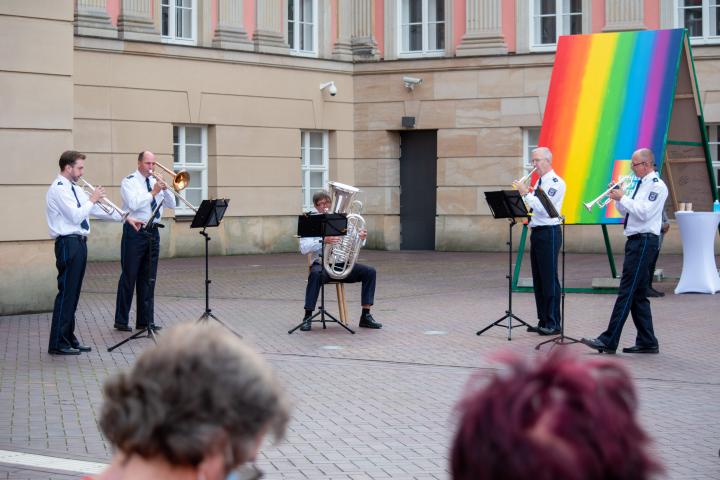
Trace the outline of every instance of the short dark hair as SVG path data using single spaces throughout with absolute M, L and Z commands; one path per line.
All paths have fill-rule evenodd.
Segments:
M 171 329 L 157 345 L 143 352 L 130 371 L 119 373 L 104 383 L 104 402 L 99 422 L 103 435 L 126 456 L 137 454 L 146 459 L 160 457 L 174 465 L 197 466 L 208 455 L 224 447 L 233 455 L 228 461 L 235 465 L 248 461 L 259 437 L 267 428 L 273 431 L 277 440 L 284 436 L 289 414 L 286 397 L 269 366 L 260 355 L 238 338 L 219 326 L 188 323 Z
M 62 173 L 67 165 L 73 166 L 78 159 L 86 160 L 86 156 L 82 153 L 73 150 L 69 150 L 62 153 L 59 159 L 59 168 Z
M 148 151 L 146 150 L 142 150 L 138 155 L 138 162 L 140 162 L 143 160 L 144 154 Z
M 331 198 L 328 192 L 324 190 L 322 190 L 317 192 L 313 195 L 312 202 L 313 200 L 313 205 L 317 205 L 321 200 L 331 200 Z
M 649 439 L 636 419 L 638 403 L 630 375 L 620 364 L 605 359 L 585 360 L 557 351 L 546 357 L 524 360 L 508 356 L 502 360 L 506 367 L 488 379 L 476 375 L 469 385 L 466 395 L 457 406 L 460 418 L 451 453 L 451 471 L 453 480 L 480 480 L 500 478 L 514 480 L 529 478 L 568 480 L 598 479 L 640 480 L 649 478 L 663 469 L 648 453 Z

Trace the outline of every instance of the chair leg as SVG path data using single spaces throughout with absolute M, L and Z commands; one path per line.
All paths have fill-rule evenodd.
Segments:
M 338 301 L 339 315 L 341 321 L 344 325 L 348 325 L 347 312 L 344 291 L 344 284 L 340 283 L 337 283 L 336 286 L 337 297 Z

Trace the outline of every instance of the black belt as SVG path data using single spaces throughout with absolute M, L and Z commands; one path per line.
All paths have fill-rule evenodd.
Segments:
M 87 242 L 87 236 L 82 235 L 78 234 L 73 234 L 69 235 L 61 235 L 57 237 L 56 237 L 55 241 L 62 240 L 60 239 L 74 238 L 79 240 L 83 242 Z
M 634 234 L 627 237 L 629 239 L 638 239 L 643 238 L 658 237 L 658 235 L 651 233 L 636 233 L 638 234 Z
M 531 227 L 532 231 L 539 231 L 547 229 L 558 228 L 561 226 L 559 225 L 547 225 L 545 226 L 539 226 Z

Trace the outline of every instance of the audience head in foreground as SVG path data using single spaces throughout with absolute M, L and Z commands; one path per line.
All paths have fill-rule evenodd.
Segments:
M 638 401 L 629 373 L 617 363 L 602 359 L 585 360 L 556 351 L 548 356 L 525 360 L 507 356 L 501 360 L 505 367 L 493 375 L 487 383 L 479 374 L 472 380 L 464 397 L 458 404 L 459 422 L 450 457 L 453 480 L 469 480 L 498 479 L 515 480 L 531 478 L 541 480 L 646 479 L 663 469 L 648 453 L 649 439 L 636 420 Z
M 105 399 L 100 420 L 101 431 L 117 451 L 111 466 L 98 479 L 185 479 L 221 480 L 238 477 L 233 475 L 240 465 L 253 462 L 267 433 L 272 432 L 277 440 L 283 438 L 289 416 L 286 398 L 267 363 L 240 339 L 218 325 L 184 324 L 171 329 L 161 337 L 158 344 L 142 353 L 130 370 L 119 374 L 107 381 L 104 388 Z

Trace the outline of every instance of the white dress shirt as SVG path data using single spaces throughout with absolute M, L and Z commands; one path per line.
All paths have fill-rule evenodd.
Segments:
M 668 194 L 667 186 L 659 177 L 657 173 L 653 171 L 641 179 L 636 194 L 623 195 L 620 201 L 615 202 L 619 212 L 624 215 L 629 214 L 624 231 L 625 237 L 640 233 L 652 233 L 659 236 L 662 225 L 662 214 Z
M 122 221 L 121 215 L 117 212 L 108 215 L 97 203 L 92 203 L 83 188 L 77 185 L 73 185 L 71 181 L 59 174 L 50 186 L 46 195 L 46 217 L 51 238 L 55 239 L 60 236 L 73 235 L 87 236 L 90 232 L 89 225 L 89 216 L 104 219 Z M 83 221 L 88 221 L 88 229 L 84 229 L 81 225 Z M 73 187 L 75 192 L 73 195 Z
M 560 214 L 566 190 L 566 185 L 563 179 L 560 178 L 552 169 L 540 178 L 540 184 L 538 188 L 542 188 L 557 211 Z M 527 194 L 523 197 L 526 203 L 532 210 L 532 215 L 528 226 L 532 227 L 559 225 L 561 222 L 560 218 L 551 218 L 540 201 L 533 192 Z
M 123 209 L 129 212 L 129 215 L 141 221 L 145 222 L 149 220 L 152 213 L 152 209 L 151 205 L 153 197 L 147 188 L 146 178 L 137 170 L 122 180 L 121 185 L 121 195 L 123 202 Z M 153 219 L 153 223 L 158 223 L 162 216 L 162 212 L 164 207 L 174 208 L 175 204 L 174 194 L 170 190 L 170 185 L 168 189 L 160 191 L 155 198 L 156 202 L 160 205 L 159 209 L 160 215 L 158 219 Z M 156 182 L 155 177 L 149 176 L 151 190 Z

